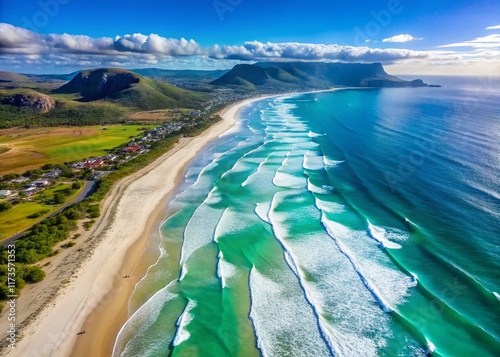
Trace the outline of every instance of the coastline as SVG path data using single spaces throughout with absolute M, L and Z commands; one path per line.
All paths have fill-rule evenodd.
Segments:
M 183 138 L 174 147 L 147 167 L 123 179 L 114 186 L 103 202 L 103 214 L 89 234 L 103 235 L 90 256 L 74 274 L 74 278 L 53 301 L 46 305 L 36 319 L 30 322 L 16 348 L 7 354 L 11 356 L 90 356 L 110 356 L 117 333 L 128 317 L 128 301 L 136 283 L 142 278 L 147 269 L 153 262 L 141 260 L 144 252 L 155 247 L 148 246 L 151 229 L 159 226 L 162 218 L 161 214 L 170 195 L 177 185 L 186 165 L 211 141 L 228 131 L 236 122 L 236 115 L 239 110 L 254 101 L 266 98 L 258 97 L 234 103 L 221 111 L 222 120 L 214 125 L 198 136 L 191 138 Z M 75 334 L 84 329 L 86 334 L 79 336 Z M 137 211 L 137 205 L 140 201 L 141 210 Z M 123 275 L 132 275 L 124 280 Z

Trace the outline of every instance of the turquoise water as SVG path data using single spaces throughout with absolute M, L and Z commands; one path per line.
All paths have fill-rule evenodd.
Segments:
M 450 87 L 409 89 L 345 90 L 262 100 L 242 109 L 238 126 L 212 144 L 191 163 L 185 173 L 185 180 L 168 206 L 168 215 L 161 228 L 161 255 L 136 288 L 129 307 L 133 314 L 119 333 L 113 355 L 117 356 L 500 356 L 500 226 L 499 199 L 500 85 L 491 81 L 455 79 Z

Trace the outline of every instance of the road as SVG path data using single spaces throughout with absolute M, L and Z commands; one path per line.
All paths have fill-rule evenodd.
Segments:
M 81 201 L 87 197 L 95 191 L 97 182 L 95 181 L 84 181 L 84 186 L 76 197 L 66 203 L 55 211 L 50 214 L 46 217 L 44 219 L 51 217 L 61 212 L 68 207 L 73 204 Z M 23 231 L 19 233 L 4 240 L 0 243 L 4 246 L 11 244 L 16 240 L 22 238 L 25 234 L 31 227 L 30 227 Z

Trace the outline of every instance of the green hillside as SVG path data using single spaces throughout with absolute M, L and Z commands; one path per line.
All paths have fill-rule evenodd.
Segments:
M 64 75 L 72 79 L 65 82 L 58 78 L 54 79 L 47 75 L 43 79 L 37 77 L 39 81 L 48 80 L 53 84 L 57 81 L 64 84 L 50 91 L 40 83 L 31 81 L 29 77 L 14 73 L 6 72 L 0 72 L 0 128 L 4 128 L 16 126 L 31 126 L 88 125 L 120 123 L 125 122 L 132 113 L 145 110 L 180 108 L 199 109 L 208 98 L 206 94 L 200 93 L 179 88 L 157 80 L 143 77 L 127 70 L 102 68 L 102 69 L 81 71 L 76 74 Z
M 70 94 L 75 95 L 75 100 L 82 102 L 90 102 L 104 100 L 120 104 L 125 106 L 148 110 L 177 107 L 199 107 L 201 102 L 207 99 L 201 94 L 177 88 L 168 84 L 153 79 L 147 78 L 127 70 L 102 68 L 93 70 L 83 71 L 77 74 L 71 81 L 59 88 L 53 91 L 53 93 L 62 94 Z

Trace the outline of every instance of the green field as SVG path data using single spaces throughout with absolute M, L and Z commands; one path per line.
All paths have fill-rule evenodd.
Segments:
M 52 200 L 55 194 L 72 186 L 68 184 L 60 184 L 52 187 L 33 196 L 33 201 L 19 203 L 7 212 L 0 212 L 0 240 L 2 240 L 27 229 L 34 224 L 37 223 L 62 206 L 63 205 L 50 205 L 47 201 Z M 76 191 L 71 195 L 65 198 L 67 202 L 77 196 L 81 189 Z M 41 212 L 44 211 L 45 213 L 35 218 L 27 218 L 30 216 Z
M 76 161 L 89 157 L 105 155 L 109 150 L 129 142 L 131 136 L 136 137 L 142 133 L 141 129 L 149 126 L 139 125 L 116 125 L 110 126 L 62 127 L 25 129 L 21 128 L 7 129 L 0 130 L 0 148 L 11 148 L 9 150 L 0 154 L 0 176 L 9 173 L 23 173 L 27 170 L 37 168 L 47 163 L 54 164 Z

